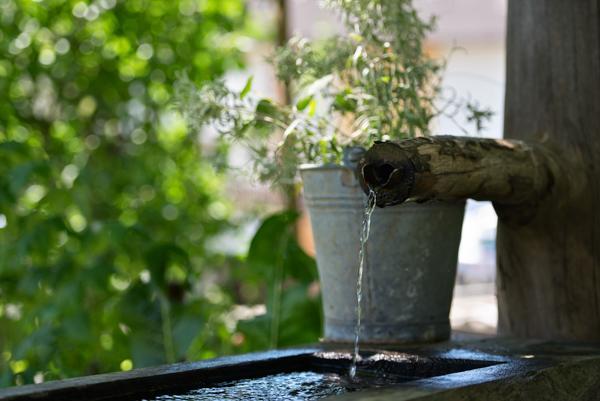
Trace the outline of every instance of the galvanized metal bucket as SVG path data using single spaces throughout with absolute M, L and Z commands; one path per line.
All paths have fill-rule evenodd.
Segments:
M 371 232 L 366 248 L 366 261 L 363 282 L 362 317 L 360 343 L 388 343 L 427 342 L 448 339 L 450 334 L 449 313 L 455 279 L 465 202 L 430 201 L 422 204 L 410 202 L 397 206 L 375 210 L 372 216 Z M 322 294 L 325 323 L 325 341 L 353 342 L 356 316 L 356 291 L 360 231 L 366 196 L 360 188 L 353 171 L 345 167 L 331 166 L 310 167 L 304 166 L 301 170 L 304 187 L 304 199 L 309 212 L 315 242 Z

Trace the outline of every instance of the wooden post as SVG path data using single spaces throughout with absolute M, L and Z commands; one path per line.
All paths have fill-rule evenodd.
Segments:
M 500 218 L 497 237 L 498 275 L 499 332 L 526 337 L 539 337 L 553 339 L 600 340 L 600 3 L 595 0 L 564 1 L 560 0 L 510 0 L 508 13 L 506 101 L 504 137 L 535 143 L 544 142 L 553 147 L 566 165 L 562 177 L 569 182 L 569 192 L 561 193 L 541 207 L 535 220 L 524 225 L 512 224 Z

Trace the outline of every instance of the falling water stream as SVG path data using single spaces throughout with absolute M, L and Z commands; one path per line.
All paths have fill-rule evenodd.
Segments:
M 359 341 L 361 322 L 361 316 L 362 286 L 366 246 L 370 232 L 371 221 L 371 217 L 376 205 L 376 195 L 374 191 L 370 190 L 366 202 L 362 222 L 360 234 L 359 264 L 356 291 L 357 298 L 356 310 L 357 316 L 355 329 L 354 348 L 352 361 L 349 373 L 350 379 L 354 379 L 356 375 L 356 368 L 359 355 Z

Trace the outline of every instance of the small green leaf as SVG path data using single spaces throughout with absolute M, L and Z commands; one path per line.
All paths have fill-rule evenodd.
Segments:
M 328 153 L 328 141 L 325 139 L 321 139 L 319 142 L 319 150 L 322 156 L 326 156 Z
M 271 100 L 267 99 L 261 99 L 258 103 L 256 107 L 256 113 L 260 115 L 275 118 L 279 113 L 279 111 L 276 106 Z
M 251 89 L 252 88 L 253 76 L 250 76 L 246 82 L 245 86 L 244 87 L 240 93 L 240 99 L 244 99 Z
M 344 92 L 340 93 L 335 96 L 333 107 L 337 110 L 344 112 L 354 112 L 357 105 L 355 100 L 348 98 L 348 92 L 344 91 Z
M 349 35 L 351 39 L 355 41 L 356 42 L 362 42 L 364 39 L 364 37 L 356 33 L 350 33 Z
M 309 108 L 308 113 L 310 117 L 312 117 L 314 116 L 316 112 L 317 103 L 313 98 L 309 103 Z
M 299 100 L 296 104 L 296 106 L 297 110 L 302 111 L 310 104 L 313 99 L 313 97 L 314 96 L 310 95 Z

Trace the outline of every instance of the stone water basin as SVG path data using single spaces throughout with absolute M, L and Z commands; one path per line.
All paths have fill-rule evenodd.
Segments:
M 407 352 L 368 350 L 362 352 L 357 368 L 357 377 L 351 381 L 348 376 L 351 360 L 350 350 L 320 346 L 311 348 L 271 351 L 190 363 L 185 363 L 120 373 L 99 375 L 19 387 L 0 391 L 0 400 L 109 400 L 146 401 L 261 400 L 315 400 L 331 397 L 337 398 L 352 394 L 359 395 L 370 390 L 393 388 L 422 380 L 441 378 L 448 380 L 460 380 L 460 374 L 479 372 L 474 377 L 485 377 L 493 374 L 495 368 L 510 363 L 509 359 L 490 354 L 464 351 L 445 352 L 414 350 Z
M 280 369 L 281 373 L 262 375 L 270 369 L 258 369 L 247 376 L 258 376 L 214 383 L 209 380 L 203 383 L 198 383 L 196 388 L 181 394 L 162 395 L 151 399 L 143 398 L 144 401 L 176 401 L 185 400 L 196 401 L 221 400 L 287 400 L 294 401 L 317 400 L 332 396 L 374 388 L 383 388 L 417 379 L 426 378 L 491 366 L 502 362 L 495 361 L 452 358 L 426 357 L 396 352 L 367 352 L 362 354 L 361 360 L 357 365 L 357 376 L 351 380 L 348 374 L 351 362 L 351 354 L 344 352 L 315 352 L 290 358 Z
M 397 347 L 387 346 L 363 351 L 356 382 L 348 380 L 347 374 L 351 361 L 350 347 L 337 344 L 319 344 L 313 347 L 271 351 L 202 361 L 139 369 L 121 373 L 105 374 L 10 388 L 0 390 L 0 401 L 49 400 L 73 401 L 80 400 L 164 401 L 237 400 L 312 400 L 328 398 L 337 401 L 403 401 L 407 400 L 430 401 L 463 401 L 486 400 L 521 401 L 540 400 L 547 401 L 600 400 L 600 344 L 566 343 L 491 337 L 475 339 L 457 337 L 448 342 Z

